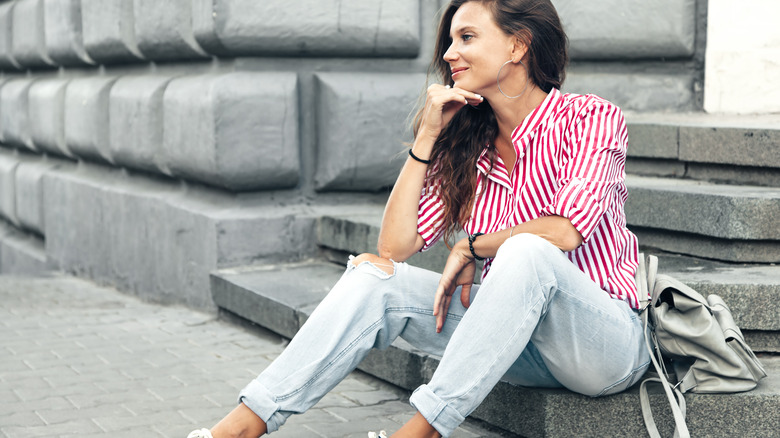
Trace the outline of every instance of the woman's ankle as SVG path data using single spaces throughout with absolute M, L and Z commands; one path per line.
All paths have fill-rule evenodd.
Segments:
M 259 417 L 245 405 L 241 403 L 210 430 L 214 438 L 257 438 L 267 432 L 267 427 L 263 420 Z
M 440 438 L 441 436 L 436 429 L 428 423 L 421 413 L 417 412 L 405 425 L 390 437 L 393 438 Z

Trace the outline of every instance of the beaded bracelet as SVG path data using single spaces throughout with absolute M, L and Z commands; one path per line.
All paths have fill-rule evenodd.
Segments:
M 474 250 L 473 245 L 474 242 L 478 236 L 484 235 L 484 233 L 480 233 L 478 232 L 468 237 L 469 244 L 469 248 L 472 255 L 476 260 L 484 260 L 484 258 L 477 255 Z

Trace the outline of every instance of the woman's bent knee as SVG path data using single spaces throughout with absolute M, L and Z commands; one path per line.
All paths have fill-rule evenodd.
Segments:
M 394 265 L 393 261 L 379 256 L 374 254 L 368 253 L 363 253 L 353 258 L 351 261 L 356 267 L 365 262 L 369 263 L 386 273 L 392 275 L 394 272 Z
M 514 259 L 521 257 L 544 258 L 554 254 L 556 255 L 561 253 L 560 249 L 542 237 L 528 233 L 523 233 L 514 236 L 503 243 L 499 248 L 497 252 L 496 258 L 503 257 L 508 257 Z

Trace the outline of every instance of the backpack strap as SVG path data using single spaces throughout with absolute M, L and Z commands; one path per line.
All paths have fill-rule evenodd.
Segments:
M 691 438 L 685 422 L 686 407 L 683 395 L 676 387 L 672 388 L 667 379 L 665 371 L 659 363 L 655 352 L 660 351 L 655 339 L 651 337 L 648 325 L 649 315 L 649 307 L 653 305 L 657 299 L 655 295 L 648 301 L 648 290 L 653 291 L 657 270 L 658 262 L 656 256 L 649 256 L 645 262 L 644 254 L 640 254 L 640 262 L 635 275 L 638 292 L 643 299 L 641 312 L 644 329 L 646 347 L 650 355 L 650 359 L 659 378 L 654 377 L 645 379 L 640 386 L 640 401 L 644 421 L 651 438 L 660 438 L 652 413 L 646 386 L 647 382 L 660 382 L 663 388 L 671 407 L 675 423 L 674 438 Z
M 660 438 L 660 434 L 656 426 L 649 400 L 646 384 L 650 382 L 657 382 L 666 386 L 670 386 L 667 380 L 663 378 L 650 377 L 643 380 L 640 386 L 640 401 L 643 417 L 648 433 L 651 438 Z M 670 403 L 673 408 L 678 408 L 684 421 L 686 414 L 686 404 L 683 394 L 676 387 L 672 387 L 672 391 L 677 400 L 677 403 L 673 402 Z M 685 423 L 681 429 L 677 424 L 674 433 L 674 438 L 682 438 L 690 436 Z

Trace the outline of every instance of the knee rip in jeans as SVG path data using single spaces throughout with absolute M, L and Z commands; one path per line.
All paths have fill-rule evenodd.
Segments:
M 390 276 L 394 275 L 395 271 L 395 266 L 393 261 L 370 253 L 364 253 L 355 257 L 350 255 L 350 261 L 355 267 L 359 267 L 361 264 L 366 263 Z

